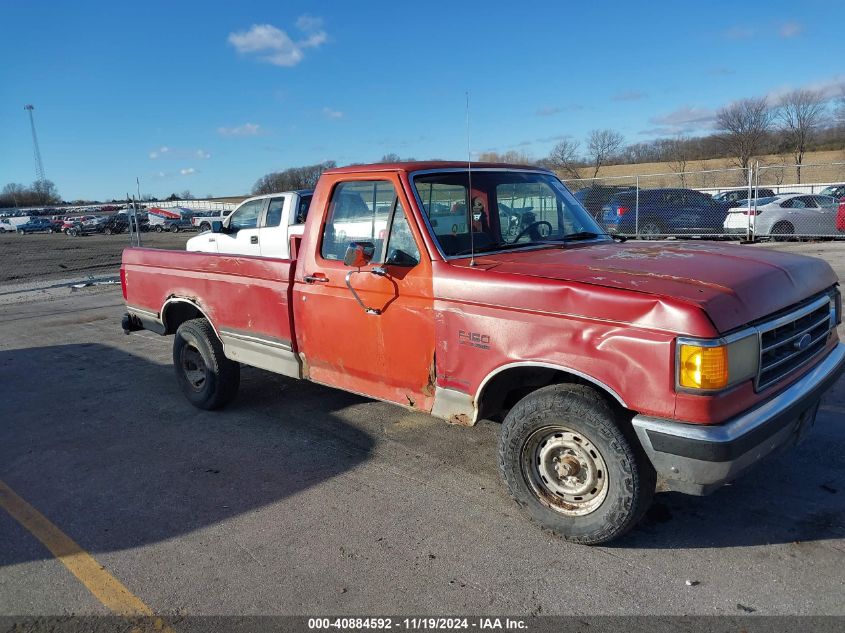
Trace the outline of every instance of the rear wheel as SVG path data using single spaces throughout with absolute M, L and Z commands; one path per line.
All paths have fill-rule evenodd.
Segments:
M 110 235 L 113 233 L 113 229 L 110 227 L 106 227 L 103 231 L 105 235 Z
M 779 222 L 773 226 L 771 232 L 771 236 L 774 241 L 787 241 L 793 237 L 795 233 L 794 226 L 789 222 Z
M 665 234 L 665 232 L 658 222 L 652 221 L 647 221 L 639 225 L 638 234 L 642 239 L 654 239 Z
M 180 325 L 174 338 L 173 359 L 177 380 L 186 398 L 195 406 L 202 409 L 211 410 L 221 408 L 227 404 L 238 394 L 240 375 L 240 364 L 225 357 L 222 344 L 208 321 L 201 318 L 187 321 Z
M 205 222 L 204 222 L 200 224 L 199 228 L 200 232 L 205 232 L 211 230 L 211 227 L 209 223 Z
M 171 224 L 170 231 L 173 233 L 178 233 L 180 229 L 178 225 L 174 224 L 172 226 Z
M 164 229 L 163 229 L 162 225 L 156 225 L 155 230 L 155 231 L 159 233 L 163 232 Z
M 546 528 L 570 541 L 585 544 L 598 544 L 610 541 L 622 535 L 638 522 L 649 506 L 655 489 L 655 473 L 632 433 L 622 432 L 624 422 L 599 393 L 586 385 L 561 384 L 537 390 L 516 404 L 504 419 L 499 445 L 500 469 L 513 498 L 534 519 Z

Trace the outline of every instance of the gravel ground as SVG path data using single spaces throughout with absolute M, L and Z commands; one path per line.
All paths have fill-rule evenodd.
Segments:
M 73 238 L 62 234 L 34 234 L 20 235 L 13 233 L 0 234 L 0 292 L 5 286 L 36 282 L 53 282 L 70 279 L 75 280 L 93 277 L 116 276 L 119 270 L 122 250 L 129 245 L 129 235 L 125 233 L 108 236 L 98 234 Z M 151 232 L 142 234 L 142 244 L 147 247 L 184 250 L 186 241 L 197 232 L 184 232 L 176 234 Z

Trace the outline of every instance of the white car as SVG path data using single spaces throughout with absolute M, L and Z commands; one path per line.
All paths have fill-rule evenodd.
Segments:
M 745 234 L 748 226 L 755 237 L 770 237 L 774 239 L 782 239 L 787 236 L 836 236 L 841 234 L 836 227 L 838 200 L 827 195 L 794 193 L 757 199 L 756 211 L 746 206 L 730 208 L 724 223 L 725 233 Z
M 0 233 L 12 232 L 16 232 L 18 224 L 25 224 L 30 220 L 30 216 L 16 216 L 12 217 L 0 218 Z
M 187 251 L 232 254 L 285 259 L 290 257 L 289 237 L 293 235 L 302 235 L 306 216 L 313 194 L 310 190 L 269 194 L 250 198 L 242 203 L 220 223 L 213 222 L 211 231 L 204 232 L 188 240 L 186 245 Z

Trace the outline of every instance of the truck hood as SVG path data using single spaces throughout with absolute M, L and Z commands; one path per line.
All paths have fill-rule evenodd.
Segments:
M 826 289 L 839 281 L 827 263 L 820 259 L 757 247 L 711 243 L 680 242 L 676 243 L 612 243 L 573 245 L 559 248 L 476 256 L 476 265 L 494 272 L 508 273 L 622 289 L 689 302 L 703 309 L 720 332 L 727 332 L 778 311 Z

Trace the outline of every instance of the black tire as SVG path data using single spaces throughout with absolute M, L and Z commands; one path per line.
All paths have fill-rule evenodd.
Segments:
M 155 230 L 158 234 L 159 233 L 163 232 L 164 229 L 163 229 L 162 225 L 157 225 L 155 226 Z
M 654 239 L 662 237 L 666 235 L 665 229 L 660 222 L 653 220 L 645 220 L 638 226 L 638 236 L 641 239 Z
M 113 229 L 110 227 L 105 227 L 103 231 L 104 234 L 106 235 L 110 235 L 113 233 Z
M 186 321 L 179 326 L 174 339 L 173 352 L 173 360 L 178 382 L 182 391 L 191 404 L 201 409 L 210 410 L 222 408 L 238 394 L 240 375 L 240 364 L 225 358 L 222 344 L 207 319 L 199 318 Z
M 178 233 L 180 229 L 178 225 L 174 224 L 172 226 L 171 224 L 170 231 L 173 233 Z
M 593 545 L 605 543 L 621 536 L 637 523 L 649 507 L 655 490 L 656 475 L 632 431 L 603 397 L 591 387 L 573 384 L 560 384 L 539 389 L 519 401 L 510 411 L 503 422 L 499 445 L 500 470 L 512 497 L 540 525 L 571 542 Z M 555 480 L 550 483 L 543 473 Z
M 771 230 L 771 239 L 774 241 L 788 241 L 794 237 L 795 230 L 793 225 L 789 222 L 782 221 L 775 224 Z
M 200 224 L 199 228 L 200 232 L 204 232 L 212 230 L 211 229 L 211 227 L 209 223 L 204 222 Z

